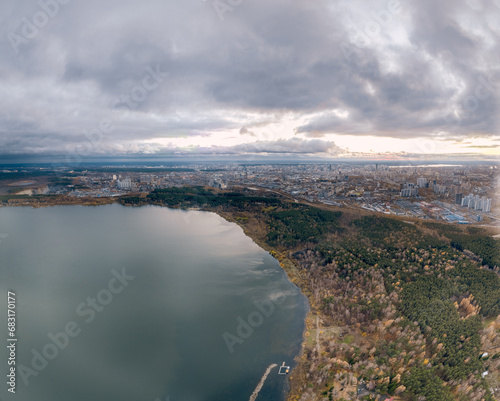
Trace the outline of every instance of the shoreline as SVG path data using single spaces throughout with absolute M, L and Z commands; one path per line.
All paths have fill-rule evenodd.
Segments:
M 257 234 L 253 235 L 242 223 L 221 211 L 205 209 L 200 208 L 195 210 L 209 213 L 213 213 L 230 223 L 234 223 L 242 229 L 243 234 L 254 242 L 260 248 L 271 255 L 278 263 L 290 283 L 296 286 L 307 302 L 307 310 L 303 319 L 304 328 L 302 334 L 300 349 L 294 359 L 295 366 L 291 370 L 286 388 L 286 392 L 285 401 L 295 401 L 293 391 L 300 383 L 300 378 L 295 376 L 302 370 L 307 343 L 308 324 L 314 317 L 319 318 L 318 310 L 313 310 L 311 304 L 311 300 L 309 296 L 310 291 L 306 291 L 306 281 L 300 275 L 294 262 L 287 256 L 278 257 L 277 252 L 269 246 L 266 242 L 259 238 Z M 148 205 L 151 206 L 165 207 L 170 209 L 179 210 L 190 211 L 189 209 L 160 205 Z M 139 206 L 131 206 L 134 207 L 141 207 Z
M 303 366 L 303 357 L 305 354 L 307 342 L 308 322 L 314 317 L 319 318 L 318 310 L 313 312 L 311 304 L 311 300 L 308 295 L 311 292 L 305 290 L 306 281 L 301 278 L 295 263 L 287 256 L 277 257 L 277 252 L 269 246 L 266 242 L 259 238 L 257 234 L 253 235 L 241 222 L 236 219 L 231 218 L 231 216 L 220 211 L 200 208 L 195 210 L 200 212 L 214 213 L 229 223 L 233 223 L 242 229 L 243 234 L 254 242 L 260 248 L 271 255 L 278 263 L 290 283 L 296 286 L 307 302 L 307 310 L 305 314 L 303 323 L 304 327 L 302 334 L 301 341 L 300 350 L 294 358 L 295 365 L 288 376 L 288 382 L 286 386 L 286 390 L 285 401 L 297 401 L 292 392 L 300 383 L 300 379 L 293 375 L 301 371 Z M 163 207 L 175 210 L 191 211 L 193 210 L 161 205 L 151 205 L 146 205 L 136 206 L 134 207 L 149 206 L 154 206 Z
M 244 234 L 258 245 L 262 249 L 267 252 L 276 260 L 288 279 L 288 281 L 296 286 L 307 301 L 307 311 L 303 320 L 304 327 L 300 348 L 300 350 L 294 358 L 295 365 L 291 370 L 288 380 L 289 381 L 287 391 L 285 398 L 286 401 L 294 401 L 292 390 L 301 383 L 299 380 L 294 374 L 298 374 L 298 370 L 302 368 L 303 357 L 305 354 L 307 342 L 308 323 L 314 316 L 319 317 L 317 311 L 313 313 L 313 309 L 311 305 L 311 300 L 303 287 L 299 283 L 305 284 L 299 274 L 294 271 L 296 267 L 295 263 L 287 256 L 280 260 L 276 256 L 268 244 L 251 235 L 240 222 L 231 219 L 215 211 L 206 211 L 209 212 L 215 213 L 229 222 L 237 224 L 242 230 Z M 287 269 L 284 262 L 287 262 L 291 268 Z
M 288 377 L 288 382 L 285 386 L 286 394 L 284 400 L 288 401 L 292 400 L 292 391 L 299 382 L 295 375 L 302 366 L 303 356 L 305 352 L 307 341 L 306 333 L 308 332 L 307 322 L 318 314 L 313 312 L 308 294 L 310 292 L 304 290 L 305 281 L 300 277 L 295 264 L 287 255 L 279 254 L 273 249 L 255 233 L 250 232 L 242 223 L 232 218 L 229 214 L 216 210 L 212 210 L 200 208 L 195 210 L 210 213 L 214 213 L 229 223 L 233 223 L 240 227 L 244 235 L 250 239 L 261 249 L 271 255 L 281 268 L 289 282 L 297 287 L 301 294 L 306 300 L 307 307 L 303 322 L 304 326 L 301 338 L 300 350 L 294 358 L 295 365 L 292 369 Z M 117 198 L 101 198 L 102 202 L 95 204 L 84 198 L 80 198 L 84 202 L 34 205 L 32 204 L 12 204 L 0 206 L 8 208 L 25 207 L 36 208 L 66 206 L 104 206 L 114 204 L 118 204 L 124 207 L 131 207 L 154 206 L 176 210 L 182 210 L 188 212 L 192 210 L 162 205 L 149 204 L 141 205 L 122 205 Z

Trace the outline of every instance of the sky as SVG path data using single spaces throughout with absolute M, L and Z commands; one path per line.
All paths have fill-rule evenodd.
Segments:
M 140 0 L 1 0 L 0 11 L 0 162 L 38 158 L 80 161 L 94 157 L 238 157 L 285 156 L 289 157 L 405 159 L 420 156 L 500 160 L 499 112 L 500 92 L 500 0 L 329 0 Z

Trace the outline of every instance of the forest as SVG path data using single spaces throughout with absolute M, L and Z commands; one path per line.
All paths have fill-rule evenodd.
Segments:
M 441 238 L 443 230 L 423 231 L 417 225 L 389 218 L 366 216 L 352 219 L 334 242 L 326 238 L 313 248 L 294 254 L 303 268 L 319 307 L 334 325 L 354 326 L 365 335 L 356 347 L 347 348 L 331 342 L 324 345 L 330 358 L 347 361 L 349 368 L 381 394 L 397 395 L 412 400 L 471 400 L 494 400 L 481 374 L 489 368 L 480 357 L 482 348 L 483 324 L 487 319 L 498 318 L 500 311 L 500 279 L 497 273 L 482 265 L 480 255 L 472 255 L 455 246 L 449 238 Z M 474 237 L 479 232 L 468 232 L 458 234 L 468 243 L 474 243 Z M 316 369 L 327 363 L 328 358 L 313 353 L 308 358 L 319 360 Z M 445 227 L 444 231 L 455 239 L 459 231 Z M 484 251 L 495 253 L 487 246 L 493 241 L 483 241 Z M 315 376 L 327 381 L 327 376 L 315 372 Z M 493 333 L 498 344 L 500 340 L 497 329 Z M 491 360 L 497 360 L 500 355 L 496 353 Z M 498 370 L 498 364 L 493 361 L 492 365 Z
M 191 207 L 196 208 L 224 206 L 242 209 L 250 207 L 254 204 L 276 205 L 280 203 L 279 199 L 275 197 L 253 196 L 249 196 L 239 193 L 231 192 L 217 193 L 209 189 L 202 187 L 180 187 L 182 188 L 172 187 L 174 188 L 158 189 L 147 195 L 147 201 L 157 203 L 172 207 Z

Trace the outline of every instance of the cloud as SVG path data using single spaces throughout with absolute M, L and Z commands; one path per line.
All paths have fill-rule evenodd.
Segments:
M 478 136 L 493 138 L 499 134 L 500 70 L 496 57 L 500 52 L 500 6 L 493 0 L 399 2 L 398 11 L 388 15 L 389 1 L 377 0 L 369 3 L 359 0 L 272 1 L 256 0 L 243 2 L 220 21 L 211 1 L 188 0 L 181 2 L 123 0 L 68 2 L 36 34 L 13 47 L 12 35 L 23 37 L 27 24 L 41 8 L 29 0 L 9 1 L 0 6 L 0 154 L 36 154 L 64 152 L 68 145 L 82 143 L 82 131 L 95 129 L 104 118 L 114 123 L 114 130 L 104 136 L 102 151 L 134 149 L 140 143 L 179 137 L 197 137 L 229 130 L 253 142 L 240 147 L 280 149 L 274 136 L 268 146 L 263 143 L 254 118 L 244 119 L 248 115 L 280 113 L 300 122 L 293 127 L 285 125 L 281 131 L 317 139 L 329 133 L 407 138 L 440 136 L 450 140 Z M 149 70 L 159 68 L 162 74 L 161 83 L 146 79 Z
M 229 150 L 238 153 L 274 153 L 297 154 L 309 154 L 326 153 L 332 155 L 339 155 L 342 151 L 335 143 L 316 139 L 312 140 L 306 140 L 298 138 L 292 138 L 290 139 L 281 139 L 274 141 L 258 141 L 251 143 L 240 145 L 229 148 Z
M 241 136 L 242 135 L 247 135 L 251 136 L 256 137 L 256 134 L 252 131 L 251 131 L 246 127 L 242 127 L 239 132 Z
M 464 148 L 470 148 L 487 149 L 491 149 L 500 148 L 500 145 L 467 145 L 469 146 L 464 146 Z
M 295 138 L 289 139 L 281 139 L 273 141 L 260 141 L 232 146 L 221 146 L 201 147 L 197 146 L 186 148 L 171 146 L 172 147 L 162 149 L 162 153 L 166 153 L 208 155 L 222 155 L 253 154 L 257 155 L 262 154 L 308 155 L 319 154 L 323 154 L 333 156 L 344 153 L 344 150 L 338 147 L 334 142 L 315 139 L 310 140 Z

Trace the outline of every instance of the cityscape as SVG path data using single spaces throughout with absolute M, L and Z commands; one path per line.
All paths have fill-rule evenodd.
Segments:
M 360 164 L 348 163 L 280 164 L 260 164 L 250 165 L 231 163 L 190 164 L 180 165 L 175 168 L 150 167 L 132 168 L 120 167 L 118 172 L 111 167 L 96 169 L 57 169 L 58 180 L 43 179 L 31 182 L 14 182 L 8 180 L 9 174 L 29 170 L 14 168 L 4 169 L 4 191 L 18 195 L 63 195 L 76 198 L 115 197 L 133 193 L 144 193 L 163 188 L 190 186 L 206 186 L 223 190 L 229 190 L 234 187 L 266 189 L 301 200 L 340 207 L 361 208 L 365 210 L 392 215 L 444 221 L 449 223 L 497 225 L 500 220 L 499 200 L 495 180 L 499 171 L 496 164 L 475 164 L 453 165 L 440 164 L 416 165 L 399 165 L 379 163 Z M 47 169 L 40 167 L 37 173 L 43 173 Z M 24 201 L 12 199 L 12 203 Z

